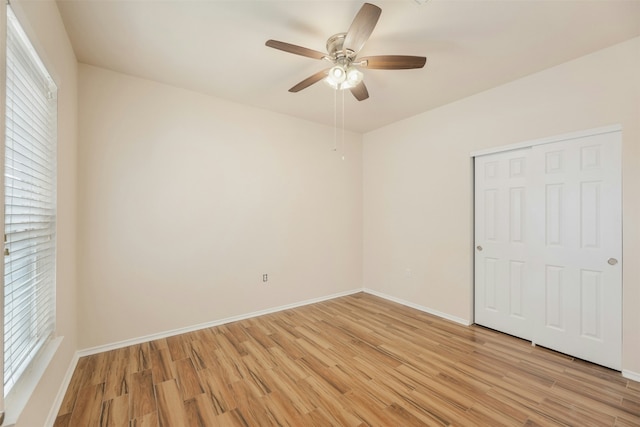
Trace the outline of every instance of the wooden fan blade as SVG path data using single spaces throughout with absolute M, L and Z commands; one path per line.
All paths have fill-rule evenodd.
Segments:
M 319 72 L 307 78 L 289 89 L 289 92 L 298 92 L 304 89 L 321 80 L 327 76 L 328 69 Z
M 381 14 L 381 9 L 377 6 L 367 3 L 365 3 L 359 11 L 352 23 L 345 37 L 343 48 L 348 49 L 356 53 L 360 51 L 370 36 L 374 29 Z
M 303 47 L 280 41 L 269 39 L 265 44 L 266 46 L 294 54 L 316 59 L 322 59 L 327 56 L 327 54 L 317 51 Z
M 358 101 L 362 101 L 368 98 L 369 98 L 369 94 L 364 82 L 360 82 L 358 85 L 353 88 L 350 89 L 351 92 Z
M 366 64 L 360 65 L 364 68 L 373 69 L 385 69 L 389 70 L 398 69 L 412 69 L 425 67 L 424 66 L 426 62 L 426 57 L 395 55 L 383 55 L 379 56 L 374 56 L 359 58 L 358 61 L 362 62 L 366 61 Z

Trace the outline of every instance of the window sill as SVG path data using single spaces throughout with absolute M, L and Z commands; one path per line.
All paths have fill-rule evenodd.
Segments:
M 1 427 L 9 427 L 15 425 L 49 364 L 53 358 L 64 337 L 56 337 L 44 345 L 39 354 L 23 374 L 5 399 L 5 420 Z

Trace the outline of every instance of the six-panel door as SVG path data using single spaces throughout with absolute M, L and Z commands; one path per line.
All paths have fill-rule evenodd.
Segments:
M 475 322 L 525 339 L 531 339 L 533 326 L 528 281 L 530 277 L 528 256 L 530 237 L 528 211 L 528 172 L 530 168 L 527 157 L 530 149 L 522 149 L 478 157 L 475 162 L 475 254 Z
M 531 219 L 534 230 L 531 248 L 532 290 L 534 304 L 540 308 L 540 315 L 535 318 L 533 342 L 584 359 L 619 370 L 621 365 L 622 298 L 621 158 L 620 147 L 620 132 L 580 138 L 576 140 L 537 146 L 531 149 L 531 163 L 536 165 L 537 173 L 531 175 L 531 198 L 532 210 L 538 213 Z

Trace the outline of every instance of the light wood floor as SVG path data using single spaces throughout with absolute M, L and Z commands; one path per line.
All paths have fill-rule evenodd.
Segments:
M 81 358 L 78 364 L 54 426 L 155 426 L 447 426 L 539 426 L 640 426 L 640 383 L 626 380 L 619 373 L 537 347 L 528 342 L 476 326 L 464 327 L 364 293 L 359 294 Z

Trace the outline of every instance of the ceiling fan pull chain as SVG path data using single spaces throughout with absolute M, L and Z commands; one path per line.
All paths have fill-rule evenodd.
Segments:
M 342 152 L 343 152 L 342 156 L 342 160 L 345 160 L 345 92 L 346 91 L 342 90 L 342 140 Z
M 337 153 L 337 91 L 334 90 L 334 106 L 333 104 L 334 110 L 334 146 L 333 151 Z

